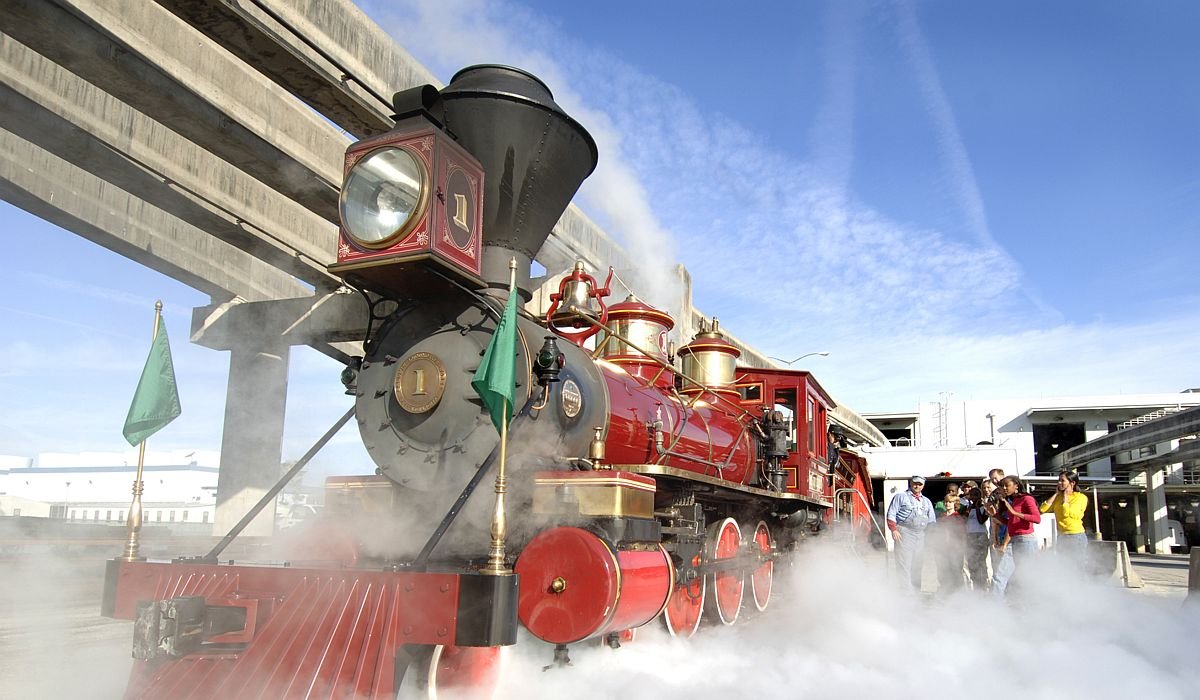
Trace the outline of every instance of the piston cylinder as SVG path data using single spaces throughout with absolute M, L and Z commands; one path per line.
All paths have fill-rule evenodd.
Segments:
M 553 644 L 569 644 L 640 626 L 655 618 L 665 606 L 674 582 L 674 569 L 670 558 L 660 544 L 649 544 L 632 549 L 618 549 L 594 533 L 575 527 L 557 527 L 538 534 L 522 552 L 515 567 L 521 581 L 518 608 L 519 621 L 536 637 Z

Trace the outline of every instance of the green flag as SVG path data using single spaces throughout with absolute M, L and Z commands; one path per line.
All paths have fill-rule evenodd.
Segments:
M 516 360 L 517 291 L 511 288 L 502 318 L 484 354 L 482 361 L 473 378 L 471 384 L 481 398 L 498 430 L 504 425 L 511 421 L 515 394 Z
M 167 333 L 164 323 L 161 319 L 124 425 L 123 434 L 130 444 L 135 446 L 142 442 L 180 415 L 181 411 Z

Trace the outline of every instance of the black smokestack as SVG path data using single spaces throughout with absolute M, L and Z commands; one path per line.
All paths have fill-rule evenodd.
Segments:
M 440 93 L 440 113 L 446 127 L 485 169 L 482 276 L 491 287 L 508 288 L 508 259 L 517 257 L 517 285 L 526 300 L 530 297 L 529 280 L 530 264 L 584 179 L 596 168 L 598 150 L 590 134 L 555 103 L 545 83 L 523 70 L 499 65 L 477 65 L 460 70 Z

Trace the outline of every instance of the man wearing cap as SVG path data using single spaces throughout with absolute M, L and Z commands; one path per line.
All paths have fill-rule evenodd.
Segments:
M 888 507 L 886 517 L 888 527 L 895 543 L 896 562 L 902 580 L 919 592 L 921 587 L 925 533 L 925 528 L 936 520 L 935 508 L 930 500 L 922 494 L 926 480 L 923 476 L 916 475 L 909 479 L 909 489 L 893 497 Z
M 838 465 L 841 448 L 846 447 L 846 438 L 843 429 L 839 426 L 835 424 L 831 424 L 828 430 L 827 451 L 827 462 L 831 471 Z

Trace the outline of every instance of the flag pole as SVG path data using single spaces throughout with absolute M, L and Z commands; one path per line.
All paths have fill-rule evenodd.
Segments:
M 504 575 L 512 573 L 506 564 L 506 544 L 507 526 L 505 508 L 505 495 L 507 488 L 506 469 L 507 436 L 508 428 L 509 400 L 504 396 L 502 406 L 502 417 L 500 431 L 499 465 L 495 485 L 496 500 L 490 529 L 491 539 L 487 563 L 481 573 L 495 575 Z M 516 261 L 514 256 L 509 262 L 510 278 L 509 295 L 515 294 Z
M 139 449 L 137 469 L 132 491 L 133 498 L 127 519 L 128 538 L 124 555 L 121 560 L 129 562 L 140 561 L 146 559 L 139 554 L 140 545 L 139 541 L 143 520 L 143 510 L 142 503 L 144 458 L 146 446 L 146 440 L 142 440 L 139 445 Z M 163 305 L 160 299 L 155 302 L 155 314 L 152 338 L 152 343 L 157 337 Z

